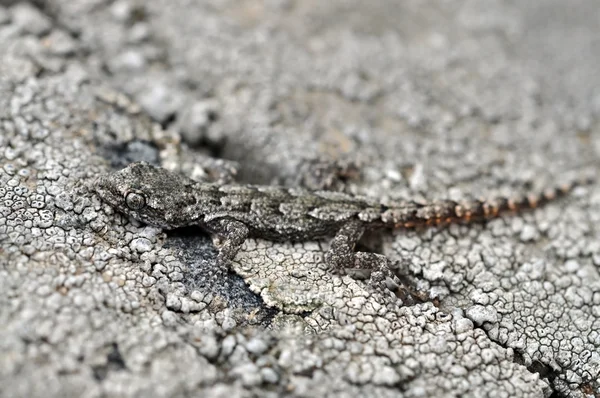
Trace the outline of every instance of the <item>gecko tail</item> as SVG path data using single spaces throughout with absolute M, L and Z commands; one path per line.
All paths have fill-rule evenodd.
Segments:
M 577 178 L 572 178 L 551 188 L 535 193 L 505 197 L 499 197 L 488 199 L 477 199 L 458 202 L 449 200 L 439 201 L 426 204 L 411 203 L 408 207 L 391 208 L 384 212 L 381 217 L 384 224 L 399 228 L 412 228 L 422 226 L 441 225 L 459 222 L 475 222 L 495 218 L 504 214 L 515 213 L 536 208 L 565 196 L 579 186 L 590 185 L 596 181 L 595 173 L 580 173 Z

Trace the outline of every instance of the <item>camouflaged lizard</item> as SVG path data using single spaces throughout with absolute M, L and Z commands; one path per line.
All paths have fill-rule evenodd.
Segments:
M 386 257 L 380 254 L 354 251 L 354 247 L 366 230 L 386 228 L 406 228 L 490 219 L 504 213 L 534 208 L 567 193 L 577 184 L 573 182 L 535 194 L 506 198 L 502 197 L 489 200 L 474 200 L 459 202 L 448 200 L 426 203 L 405 202 L 387 206 L 373 200 L 330 191 L 312 191 L 274 186 L 226 185 L 199 182 L 144 162 L 133 163 L 121 170 L 99 178 L 94 187 L 103 200 L 121 212 L 143 223 L 166 229 L 172 229 L 189 226 L 198 226 L 223 238 L 217 259 L 218 268 L 224 273 L 247 237 L 278 241 L 307 241 L 333 236 L 330 247 L 325 256 L 326 263 L 341 273 L 347 268 L 372 270 L 371 281 L 378 284 L 392 275 Z

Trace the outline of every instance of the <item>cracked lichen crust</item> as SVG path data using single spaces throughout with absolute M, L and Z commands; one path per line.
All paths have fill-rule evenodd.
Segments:
M 453 386 L 451 395 L 486 396 L 499 388 L 486 382 L 487 374 L 495 374 L 502 390 L 525 396 L 543 396 L 549 393 L 548 385 L 536 373 L 530 373 L 516 363 L 515 352 L 492 343 L 481 329 L 458 308 L 448 313 L 429 303 L 400 308 L 394 297 L 372 294 L 351 278 L 332 275 L 322 268 L 315 268 L 313 264 L 322 260 L 322 246 L 314 243 L 270 245 L 267 241 L 250 239 L 233 264 L 234 270 L 245 278 L 251 289 L 261 295 L 266 303 L 281 309 L 285 313 L 304 314 L 302 329 L 298 333 L 310 334 L 310 339 L 288 340 L 281 343 L 281 361 L 299 373 L 292 378 L 302 393 L 309 389 L 318 395 L 327 391 L 327 387 L 318 384 L 326 379 L 326 372 L 342 374 L 344 381 L 363 387 L 362 392 L 384 396 L 398 394 L 397 388 L 415 395 L 434 396 L 447 385 Z M 460 383 L 461 375 L 468 375 L 469 383 Z M 329 352 L 325 358 L 319 354 Z
M 509 195 L 523 186 L 579 165 L 585 151 L 600 148 L 591 96 L 582 95 L 570 78 L 564 90 L 546 96 L 545 86 L 590 69 L 576 80 L 592 92 L 597 89 L 597 63 L 584 43 L 597 43 L 596 1 L 581 0 L 575 8 L 556 1 L 530 7 L 523 2 L 490 2 L 476 9 L 477 2 L 438 2 L 432 7 L 351 0 L 342 2 L 236 1 L 205 2 L 60 0 L 51 2 L 2 2 L 0 9 L 0 339 L 0 396 L 18 397 L 327 396 L 352 397 L 495 396 L 580 398 L 598 395 L 598 268 L 600 264 L 600 194 L 597 186 L 576 190 L 572 196 L 534 211 L 469 226 L 459 225 L 383 234 L 381 252 L 390 258 L 410 258 L 404 268 L 435 301 L 404 308 L 396 299 L 321 267 L 328 241 L 294 243 L 249 239 L 232 264 L 236 274 L 210 284 L 198 283 L 214 265 L 216 253 L 208 237 L 186 229 L 171 234 L 122 215 L 87 188 L 89 183 L 110 171 L 110 166 L 145 159 L 196 179 L 210 173 L 196 163 L 199 148 L 185 148 L 175 130 L 184 130 L 186 142 L 220 143 L 211 153 L 241 162 L 240 174 L 260 176 L 237 181 L 292 184 L 299 171 L 297 159 L 338 157 L 340 151 L 361 162 L 361 181 L 346 181 L 345 191 L 387 200 L 451 198 L 458 201 L 472 194 Z M 565 64 L 543 58 L 547 82 L 538 84 L 536 68 L 527 69 L 517 47 L 526 48 L 528 56 L 563 57 Z M 104 85 L 112 85 L 134 99 L 130 100 Z M 570 108 L 571 99 L 581 101 L 581 109 Z M 558 51 L 546 51 L 548 42 Z

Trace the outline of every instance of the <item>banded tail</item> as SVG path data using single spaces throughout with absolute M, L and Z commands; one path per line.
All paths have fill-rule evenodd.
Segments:
M 591 175 L 578 179 L 574 179 L 567 183 L 536 193 L 511 197 L 500 197 L 489 199 L 470 200 L 461 202 L 457 202 L 449 200 L 438 201 L 427 204 L 412 203 L 399 207 L 391 207 L 382 212 L 381 219 L 385 225 L 395 228 L 413 228 L 421 226 L 441 225 L 450 223 L 480 221 L 494 218 L 506 213 L 519 212 L 524 210 L 533 209 L 564 196 L 569 193 L 577 186 L 588 185 L 595 181 L 595 177 Z

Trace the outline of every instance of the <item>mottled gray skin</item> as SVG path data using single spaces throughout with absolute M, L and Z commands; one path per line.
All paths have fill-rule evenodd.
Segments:
M 120 211 L 144 223 L 167 229 L 197 225 L 211 232 L 220 233 L 220 228 L 214 224 L 223 219 L 240 222 L 247 226 L 249 236 L 278 241 L 302 241 L 334 235 L 348 221 L 360 221 L 371 226 L 383 226 L 380 217 L 384 207 L 378 203 L 331 191 L 310 191 L 272 186 L 224 185 L 198 182 L 144 162 L 132 163 L 124 169 L 113 174 L 99 178 L 95 187 L 102 199 Z M 130 202 L 134 195 L 139 195 L 145 204 L 138 208 Z
M 354 247 L 366 229 L 383 228 L 408 228 L 424 225 L 435 225 L 459 221 L 468 221 L 495 217 L 503 212 L 535 207 L 569 191 L 575 184 L 570 184 L 536 195 L 459 203 L 448 201 L 421 204 L 408 202 L 389 207 L 371 200 L 328 191 L 312 191 L 271 186 L 227 185 L 197 182 L 179 174 L 142 162 L 131 164 L 122 170 L 98 179 L 95 188 L 101 198 L 119 211 L 147 224 L 166 229 L 171 229 L 194 225 L 223 237 L 224 241 L 218 256 L 218 265 L 225 271 L 247 237 L 279 241 L 304 241 L 334 236 L 325 260 L 338 271 L 348 268 L 373 270 L 372 281 L 378 283 L 391 276 L 386 257 L 374 253 L 354 252 Z
M 270 186 L 223 185 L 197 182 L 186 177 L 143 162 L 138 162 L 110 175 L 100 177 L 94 187 L 102 199 L 119 211 L 144 223 L 166 229 L 171 229 L 194 225 L 225 238 L 218 255 L 218 264 L 224 272 L 246 238 L 251 237 L 280 241 L 303 241 L 336 235 L 326 258 L 328 263 L 341 272 L 345 267 L 378 269 L 389 276 L 386 257 L 371 253 L 353 253 L 354 246 L 367 227 L 373 228 L 386 226 L 381 217 L 386 208 L 379 203 L 353 197 L 340 193 L 326 191 L 318 192 Z

